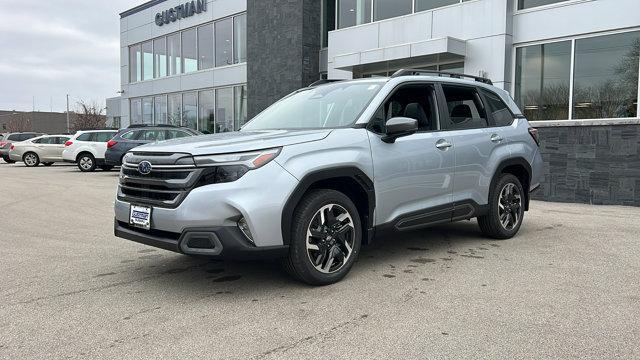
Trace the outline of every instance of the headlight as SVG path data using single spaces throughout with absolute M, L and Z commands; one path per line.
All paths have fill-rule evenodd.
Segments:
M 224 183 L 236 181 L 249 171 L 263 166 L 275 158 L 279 153 L 281 148 L 271 149 L 251 152 L 215 155 L 198 156 L 194 157 L 195 162 L 198 167 L 207 167 L 199 181 L 198 186 L 200 186 L 217 183 Z
M 256 169 L 265 165 L 275 158 L 280 152 L 281 148 L 272 148 L 274 149 L 261 150 L 249 152 L 225 154 L 214 155 L 196 156 L 194 158 L 197 167 L 202 167 L 237 165 L 244 166 L 249 169 Z

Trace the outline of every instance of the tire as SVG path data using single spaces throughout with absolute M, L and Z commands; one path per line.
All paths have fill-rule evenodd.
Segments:
M 96 167 L 96 163 L 95 159 L 93 155 L 89 153 L 81 153 L 77 158 L 77 166 L 81 172 L 92 172 L 94 171 Z
M 105 171 L 109 171 L 113 169 L 113 166 L 107 165 L 102 165 L 104 166 L 100 166 L 101 170 Z
M 47 166 L 51 166 L 55 163 L 53 162 L 43 162 L 43 165 L 49 167 Z
M 28 152 L 23 155 L 22 159 L 24 164 L 28 167 L 36 167 L 40 164 L 40 160 L 38 155 L 36 153 L 32 152 Z
M 291 242 L 288 256 L 284 261 L 285 270 L 295 278 L 310 285 L 326 285 L 338 282 L 345 277 L 358 257 L 361 245 L 362 233 L 361 221 L 356 207 L 349 197 L 338 191 L 325 189 L 311 191 L 305 195 L 297 206 L 294 215 L 291 233 Z M 306 236 L 312 233 L 319 236 Z
M 8 155 L 4 156 L 2 158 L 6 163 L 11 164 L 15 163 L 16 161 L 10 159 Z
M 489 199 L 489 210 L 486 215 L 478 217 L 478 224 L 483 234 L 494 239 L 508 239 L 513 237 L 518 231 L 521 226 L 524 215 L 524 210 L 526 198 L 524 190 L 518 178 L 511 174 L 501 174 L 494 187 L 490 190 Z

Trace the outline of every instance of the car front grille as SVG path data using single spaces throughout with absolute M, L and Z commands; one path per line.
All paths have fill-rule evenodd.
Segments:
M 203 168 L 196 168 L 190 155 L 181 153 L 152 153 L 134 152 L 125 158 L 120 173 L 118 192 L 118 199 L 134 204 L 150 205 L 158 207 L 173 208 L 177 207 L 187 195 L 189 191 L 195 187 L 203 171 Z M 147 174 L 141 174 L 137 167 L 141 161 L 148 161 L 153 169 Z

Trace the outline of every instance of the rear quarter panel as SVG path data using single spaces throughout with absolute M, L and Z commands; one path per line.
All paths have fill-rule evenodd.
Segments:
M 543 164 L 541 155 L 538 146 L 533 139 L 528 130 L 530 125 L 526 119 L 522 118 L 517 118 L 511 126 L 505 128 L 509 142 L 509 149 L 512 157 L 520 157 L 525 159 L 531 165 L 532 175 L 530 189 L 525 190 L 530 190 L 538 186 L 542 179 L 543 169 Z

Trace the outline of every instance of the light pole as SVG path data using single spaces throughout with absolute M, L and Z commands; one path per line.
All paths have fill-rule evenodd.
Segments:
M 70 129 L 69 114 L 69 96 L 67 93 L 66 98 L 66 117 L 67 129 L 67 133 L 70 133 Z

